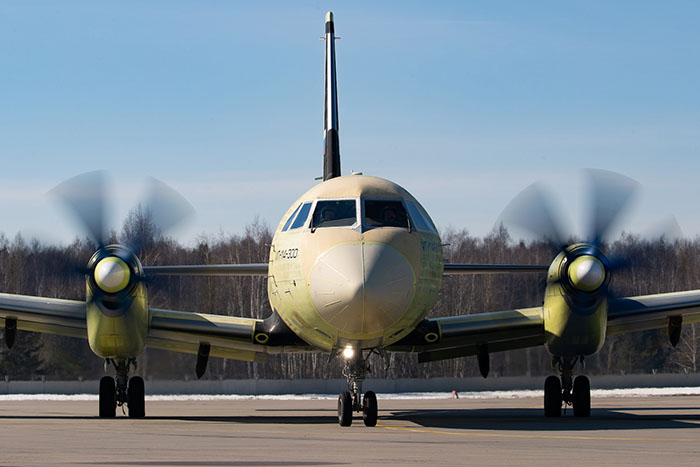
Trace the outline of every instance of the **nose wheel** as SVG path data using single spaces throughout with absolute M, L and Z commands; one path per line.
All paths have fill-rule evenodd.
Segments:
M 373 391 L 367 391 L 364 396 L 363 401 L 362 407 L 363 419 L 365 426 L 372 427 L 376 426 L 378 417 L 378 407 L 376 395 Z
M 372 391 L 367 391 L 362 397 L 362 384 L 365 378 L 366 374 L 370 372 L 369 366 L 361 354 L 346 359 L 345 366 L 343 372 L 347 379 L 349 391 L 345 391 L 340 394 L 338 400 L 338 421 L 339 425 L 344 427 L 351 426 L 352 420 L 353 412 L 361 412 L 365 426 L 372 427 L 376 426 L 378 418 L 378 407 L 376 394 Z
M 376 394 L 372 391 L 367 391 L 362 399 L 361 410 L 355 410 L 355 402 L 353 397 L 349 391 L 344 391 L 339 395 L 338 402 L 338 421 L 339 425 L 344 427 L 351 426 L 352 422 L 353 411 L 362 411 L 364 426 L 372 427 L 376 426 L 378 418 L 378 408 Z

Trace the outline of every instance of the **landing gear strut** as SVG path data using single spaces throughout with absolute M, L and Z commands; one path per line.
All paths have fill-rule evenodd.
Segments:
M 373 427 L 377 425 L 378 409 L 376 394 L 372 391 L 367 391 L 362 398 L 362 384 L 365 378 L 366 374 L 371 371 L 366 359 L 362 355 L 360 350 L 357 355 L 346 350 L 343 354 L 346 359 L 343 373 L 347 380 L 348 387 L 349 391 L 345 391 L 340 394 L 338 400 L 338 421 L 340 426 L 350 426 L 352 423 L 352 416 L 353 412 L 362 412 L 364 424 L 369 427 Z
M 110 363 L 116 368 L 116 379 L 110 376 L 103 376 L 100 381 L 99 404 L 99 417 L 105 417 L 112 418 L 116 416 L 116 407 L 123 407 L 125 403 L 128 408 L 128 416 L 134 418 L 143 418 L 145 415 L 145 387 L 143 378 L 136 376 L 129 378 L 128 374 L 130 366 L 136 367 L 136 363 L 135 359 L 117 360 L 107 359 L 105 367 Z
M 565 411 L 567 406 L 573 406 L 574 416 L 581 417 L 586 417 L 590 416 L 590 384 L 589 379 L 582 374 L 573 379 L 573 370 L 575 365 L 579 360 L 583 364 L 583 357 L 567 358 L 555 357 L 553 360 L 553 367 L 559 370 L 561 377 L 550 376 L 545 380 L 544 397 L 544 412 L 546 417 L 557 417 L 561 416 L 563 402 Z

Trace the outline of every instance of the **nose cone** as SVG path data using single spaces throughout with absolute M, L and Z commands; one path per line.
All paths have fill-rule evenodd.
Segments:
M 592 256 L 585 255 L 575 259 L 569 267 L 568 272 L 571 283 L 576 287 L 581 290 L 589 292 L 593 291 L 601 286 L 605 279 L 605 268 L 599 259 Z
M 395 249 L 383 244 L 375 243 L 354 243 L 340 245 L 329 250 L 319 257 L 310 274 L 310 291 L 312 302 L 324 320 L 341 332 L 355 334 L 366 334 L 379 333 L 402 317 L 413 299 L 415 287 L 415 277 L 413 269 L 404 256 Z

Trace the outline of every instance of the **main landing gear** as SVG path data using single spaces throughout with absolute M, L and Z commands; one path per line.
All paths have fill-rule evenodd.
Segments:
M 553 359 L 553 367 L 558 368 L 562 378 L 553 375 L 546 378 L 544 389 L 544 413 L 546 417 L 557 417 L 561 416 L 563 402 L 565 411 L 566 406 L 573 406 L 574 416 L 581 417 L 586 417 L 590 416 L 590 383 L 588 378 L 584 375 L 580 375 L 573 379 L 573 369 L 579 358 L 567 359 L 557 357 Z M 582 357 L 580 362 L 584 363 Z
M 370 372 L 370 367 L 360 351 L 355 355 L 351 348 L 346 348 L 343 354 L 346 360 L 343 373 L 347 380 L 349 391 L 345 391 L 340 394 L 338 400 L 338 421 L 340 426 L 350 426 L 352 423 L 352 418 L 353 412 L 362 412 L 364 424 L 369 427 L 376 427 L 378 416 L 378 408 L 376 394 L 372 391 L 367 391 L 362 398 L 362 384 L 365 378 L 366 374 Z
M 145 415 L 145 387 L 143 378 L 138 376 L 128 377 L 129 368 L 132 364 L 136 369 L 136 363 L 135 359 L 118 360 L 106 359 L 105 367 L 110 363 L 116 368 L 116 379 L 110 376 L 103 376 L 100 381 L 99 404 L 99 417 L 112 418 L 116 416 L 116 408 L 127 406 L 129 418 L 143 418 Z

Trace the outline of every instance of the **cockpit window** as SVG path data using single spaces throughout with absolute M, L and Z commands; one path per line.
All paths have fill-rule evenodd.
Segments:
M 430 230 L 427 225 L 421 214 L 416 207 L 411 201 L 407 201 L 406 204 L 409 211 L 410 216 L 413 223 L 416 227 L 421 230 Z
M 290 229 L 296 229 L 303 226 L 305 223 L 311 208 L 311 202 L 307 202 L 302 205 L 297 216 L 292 225 Z
M 402 202 L 398 200 L 365 200 L 364 204 L 365 208 L 365 222 L 368 227 L 393 227 L 408 228 L 408 220 L 406 212 Z
M 282 229 L 283 232 L 288 230 L 288 229 L 300 208 L 301 207 L 301 203 L 294 211 L 290 216 L 284 225 Z
M 351 226 L 355 224 L 357 219 L 356 200 L 324 200 L 317 202 L 313 216 L 312 228 L 327 227 L 338 227 Z
M 422 214 L 425 221 L 429 228 L 433 233 L 437 233 L 437 230 L 434 224 L 427 213 L 422 206 L 418 205 L 418 209 L 421 214 Z
M 418 229 L 427 230 L 436 233 L 436 230 L 430 219 L 426 213 L 421 206 L 417 205 L 410 201 L 405 201 L 410 214 L 412 221 Z

